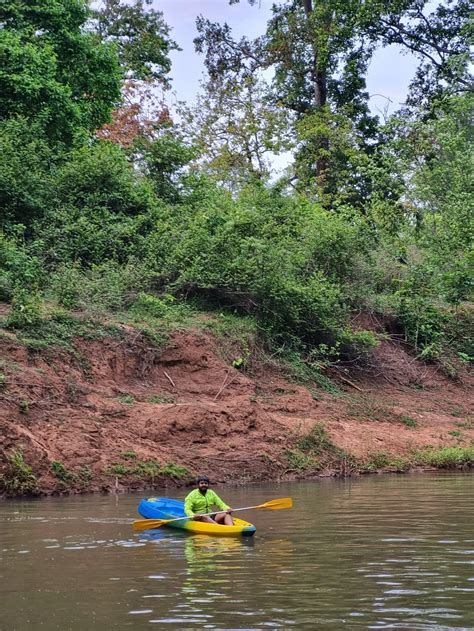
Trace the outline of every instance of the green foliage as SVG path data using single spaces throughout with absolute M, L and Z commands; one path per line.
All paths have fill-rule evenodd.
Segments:
M 266 85 L 258 74 L 247 74 L 239 79 L 224 73 L 211 77 L 203 87 L 203 94 L 199 96 L 196 105 L 190 110 L 185 112 L 187 121 L 185 127 L 199 150 L 198 162 L 199 170 L 203 170 L 229 190 L 237 192 L 246 184 L 257 181 L 266 181 L 270 173 L 270 159 L 288 146 L 286 139 L 288 128 L 288 114 L 282 107 L 268 102 Z
M 191 474 L 187 468 L 175 463 L 171 462 L 165 464 L 160 470 L 160 474 L 166 476 L 178 479 L 189 477 Z
M 68 160 L 56 174 L 55 179 L 59 202 L 67 208 L 72 208 L 92 212 L 106 211 L 112 215 L 139 215 L 147 212 L 153 205 L 153 200 L 149 184 L 137 176 L 132 167 L 127 161 L 123 152 L 115 145 L 106 141 L 97 141 L 91 146 L 81 147 L 70 154 Z
M 397 457 L 390 460 L 389 466 L 394 468 L 398 472 L 402 473 L 406 472 L 410 470 L 414 464 L 411 458 Z
M 12 303 L 6 323 L 31 350 L 59 344 L 73 349 L 74 337 L 111 334 L 86 318 L 115 314 L 124 322 L 138 323 L 156 343 L 163 343 L 164 331 L 191 323 L 218 334 L 224 342 L 226 360 L 236 368 L 248 368 L 259 347 L 284 360 L 294 378 L 334 391 L 335 387 L 324 375 L 326 367 L 345 361 L 367 363 L 379 340 L 372 332 L 351 330 L 350 313 L 366 310 L 388 316 L 423 360 L 437 361 L 453 378 L 474 354 L 472 331 L 472 168 L 470 164 L 472 96 L 462 94 L 466 71 L 466 3 L 462 0 L 434 10 L 432 29 L 424 19 L 427 2 L 359 2 L 286 0 L 275 6 L 264 37 L 234 41 L 229 28 L 199 18 L 197 48 L 205 54 L 209 78 L 201 109 L 187 125 L 177 126 L 163 105 L 160 116 L 147 118 L 138 102 L 135 121 L 141 130 L 125 151 L 115 143 L 90 138 L 118 102 L 119 58 L 128 77 L 164 81 L 169 70 L 169 52 L 175 48 L 161 13 L 152 9 L 147 0 L 107 0 L 91 17 L 86 0 L 47 1 L 35 4 L 5 0 L 0 11 L 0 189 L 0 300 Z M 377 41 L 406 45 L 431 63 L 424 110 L 404 109 L 378 128 L 366 105 L 365 72 Z M 270 185 L 266 154 L 293 146 L 295 161 L 288 177 Z M 57 306 L 86 314 L 82 323 L 56 311 Z M 262 80 L 262 70 L 275 69 L 271 87 Z M 418 74 L 411 96 L 425 85 Z M 219 316 L 198 316 L 199 310 L 212 311 Z
M 305 434 L 298 439 L 294 448 L 287 451 L 286 455 L 289 462 L 293 467 L 299 470 L 315 469 L 318 470 L 326 466 L 330 466 L 341 460 L 346 459 L 348 455 L 334 444 L 328 435 L 323 424 L 317 423 Z
M 190 472 L 184 467 L 175 463 L 167 463 L 162 466 L 157 461 L 151 460 L 145 461 L 136 461 L 132 467 L 121 463 L 115 463 L 108 467 L 105 472 L 109 475 L 126 476 L 133 476 L 150 480 L 152 484 L 154 479 L 159 476 L 163 476 L 178 479 L 190 476 Z M 128 456 L 123 456 L 128 458 Z
M 94 24 L 103 41 L 113 43 L 117 46 L 122 67 L 126 69 L 128 75 L 140 80 L 148 80 L 153 79 L 164 82 L 171 66 L 168 53 L 179 48 L 169 37 L 169 28 L 164 21 L 162 12 L 144 6 L 144 0 L 135 0 L 130 4 L 122 4 L 120 0 L 105 0 L 97 10 L 93 12 Z M 150 5 L 149 0 L 145 0 L 145 5 Z
M 116 476 L 128 475 L 134 472 L 135 471 L 131 468 L 123 464 L 119 463 L 120 464 L 114 464 L 106 468 L 105 473 L 109 475 L 118 475 Z
M 310 452 L 320 455 L 324 450 L 335 450 L 334 445 L 328 436 L 323 424 L 318 423 L 304 436 L 297 441 L 297 447 L 303 451 Z
M 365 245 L 362 228 L 357 225 L 349 227 L 340 219 L 303 200 L 289 199 L 260 187 L 245 190 L 237 202 L 233 202 L 226 194 L 211 189 L 204 206 L 189 216 L 181 229 L 181 236 L 174 242 L 166 235 L 166 242 L 172 248 L 166 262 L 165 273 L 172 278 L 174 291 L 185 292 L 189 296 L 198 296 L 214 307 L 231 309 L 237 313 L 255 313 L 260 325 L 274 341 L 294 344 L 298 341 L 313 344 L 336 341 L 343 331 L 347 314 L 340 279 L 349 274 L 355 249 L 363 252 Z M 160 251 L 165 251 L 165 241 L 158 245 Z
M 50 318 L 44 318 L 16 333 L 18 341 L 32 350 L 39 350 L 54 347 L 61 347 L 73 351 L 75 338 L 92 339 L 103 339 L 107 337 L 121 338 L 123 332 L 111 325 L 105 325 L 95 320 L 83 319 L 59 311 L 51 314 Z
M 390 459 L 388 455 L 384 452 L 372 452 L 368 454 L 367 459 L 364 463 L 360 465 L 361 472 L 367 473 L 371 473 L 384 468 L 390 464 Z
M 83 132 L 90 132 L 107 121 L 112 107 L 119 97 L 120 74 L 116 54 L 112 47 L 99 41 L 96 36 L 83 28 L 89 13 L 87 3 L 83 0 L 67 0 L 61 3 L 54 0 L 43 0 L 41 6 L 29 3 L 20 3 L 15 0 L 4 0 L 0 12 L 0 64 L 2 71 L 0 78 L 0 119 L 20 115 L 38 124 L 49 141 L 70 143 Z
M 315 461 L 314 457 L 309 456 L 298 449 L 291 449 L 286 451 L 286 457 L 288 462 L 291 467 L 299 471 L 305 471 L 311 469 L 319 469 L 320 467 L 319 463 Z
M 161 199 L 171 202 L 179 202 L 181 195 L 181 188 L 180 177 L 183 173 L 184 168 L 197 153 L 196 149 L 180 136 L 174 128 L 169 129 L 165 128 L 151 138 L 145 138 L 138 142 L 136 148 L 138 155 L 137 161 L 143 173 L 147 175 L 157 196 Z
M 418 453 L 417 458 L 420 463 L 442 469 L 457 468 L 463 466 L 474 466 L 474 447 L 468 447 L 464 448 L 458 447 L 447 447 L 439 449 L 428 448 Z
M 416 428 L 418 425 L 417 421 L 411 417 L 406 415 L 402 415 L 400 418 L 400 422 L 406 426 L 410 428 Z
M 291 379 L 304 384 L 311 390 L 312 384 L 316 384 L 321 389 L 332 394 L 340 394 L 340 388 L 320 371 L 324 368 L 324 362 L 327 362 L 327 354 L 322 363 L 320 357 L 315 361 L 314 353 L 311 353 L 309 357 L 305 357 L 303 353 L 293 350 L 290 351 L 284 348 L 276 350 L 274 354 L 278 361 L 280 366 L 287 375 Z M 313 394 L 313 398 L 317 398 L 317 394 Z
M 130 308 L 130 312 L 134 317 L 147 319 L 148 318 L 160 320 L 164 321 L 168 320 L 177 321 L 190 316 L 193 310 L 187 305 L 178 302 L 175 297 L 170 294 L 165 294 L 160 297 L 155 296 L 141 292 Z
M 472 350 L 473 339 L 469 331 L 473 321 L 472 311 L 469 307 L 453 309 L 449 304 L 444 303 L 440 297 L 439 278 L 439 267 L 434 264 L 413 265 L 392 297 L 396 316 L 402 325 L 405 337 L 420 353 L 421 359 L 428 361 L 449 359 L 445 356 L 449 348 L 469 355 Z
M 147 398 L 147 402 L 153 404 L 167 404 L 174 403 L 175 401 L 175 397 L 168 395 L 162 394 L 158 394 L 156 395 L 152 395 Z
M 36 294 L 44 283 L 40 261 L 37 257 L 30 256 L 24 245 L 20 244 L 19 238 L 15 236 L 8 237 L 0 232 L 0 300 L 11 301 L 15 294 L 19 301 L 23 292 L 30 292 L 31 295 Z M 11 225 L 9 230 L 13 232 L 25 230 L 23 225 Z
M 134 405 L 135 403 L 135 399 L 132 395 L 126 394 L 122 394 L 117 397 L 117 400 L 121 403 L 127 405 Z
M 152 222 L 152 215 L 156 210 L 156 202 L 149 184 L 135 172 L 119 148 L 106 141 L 95 143 L 92 147 L 82 148 L 72 153 L 69 159 L 56 173 L 54 178 L 55 194 L 55 203 L 35 226 L 37 241 L 35 245 L 47 260 L 53 264 L 74 262 L 83 266 L 99 265 L 112 260 L 125 264 L 130 257 L 145 257 L 147 249 L 146 236 Z
M 41 323 L 42 319 L 41 307 L 42 301 L 39 295 L 31 292 L 26 289 L 18 289 L 13 293 L 12 302 L 12 307 L 7 319 L 7 326 L 18 329 L 26 329 L 37 326 Z
M 371 23 L 370 30 L 373 35 L 380 37 L 384 45 L 396 45 L 408 48 L 421 62 L 411 83 L 407 101 L 413 109 L 428 108 L 433 101 L 443 95 L 469 90 L 471 83 L 469 60 L 471 6 L 467 0 L 459 0 L 452 2 L 431 3 L 425 0 L 393 2 L 389 3 L 372 0 L 364 3 L 363 17 L 370 15 L 374 7 L 381 7 L 383 18 Z M 400 19 L 403 14 L 406 19 Z
M 143 288 L 148 287 L 154 274 L 153 270 L 145 263 L 130 259 L 125 265 L 121 265 L 114 261 L 107 261 L 100 265 L 93 265 L 90 269 L 82 270 L 78 264 L 61 264 L 51 275 L 49 281 L 48 295 L 55 300 L 62 306 L 69 309 L 78 308 L 91 315 L 98 315 L 113 311 L 120 311 L 133 303 L 136 297 L 136 292 Z
M 93 473 L 89 466 L 85 465 L 81 467 L 80 466 L 77 476 L 78 481 L 85 485 L 87 485 L 91 483 L 93 477 Z
M 443 260 L 447 264 L 446 272 L 460 274 L 470 262 L 453 256 L 454 251 L 468 254 L 474 232 L 474 218 L 473 189 L 474 169 L 470 161 L 466 159 L 472 149 L 471 115 L 474 100 L 471 94 L 466 96 L 446 99 L 434 108 L 432 116 L 427 120 L 401 119 L 402 127 L 398 129 L 400 136 L 397 148 L 405 163 L 405 167 L 411 180 L 409 199 L 418 212 L 420 225 L 419 238 L 422 244 L 437 249 L 433 252 L 438 260 Z
M 122 458 L 128 459 L 136 459 L 137 457 L 137 455 L 135 451 L 131 450 L 123 452 L 120 454 Z
M 18 450 L 14 450 L 7 458 L 7 467 L 4 473 L 0 475 L 0 489 L 9 496 L 34 495 L 38 494 L 37 479 L 33 472 L 32 468 L 25 462 L 22 452 Z
M 24 224 L 22 235 L 34 219 L 44 214 L 53 195 L 54 190 L 52 181 L 51 166 L 54 157 L 46 139 L 42 137 L 41 130 L 37 124 L 30 125 L 25 117 L 18 116 L 0 121 L 0 206 L 2 210 L 0 217 L 0 229 L 4 229 L 17 222 Z
M 57 478 L 63 482 L 70 482 L 74 480 L 74 476 L 65 466 L 62 462 L 58 461 L 53 461 L 51 464 L 51 470 L 53 475 Z

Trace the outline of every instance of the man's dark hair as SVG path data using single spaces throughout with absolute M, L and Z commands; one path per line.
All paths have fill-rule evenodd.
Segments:
M 210 482 L 208 477 L 204 475 L 201 475 L 196 478 L 196 484 L 197 484 L 202 481 L 209 483 Z

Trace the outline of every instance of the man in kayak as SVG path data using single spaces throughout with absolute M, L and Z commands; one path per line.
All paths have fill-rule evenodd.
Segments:
M 196 481 L 198 487 L 186 495 L 184 509 L 185 513 L 194 520 L 215 524 L 233 525 L 232 510 L 229 506 L 225 504 L 219 496 L 214 491 L 209 488 L 209 479 L 205 476 L 199 476 Z M 204 514 L 212 512 L 214 505 L 223 512 L 218 512 L 212 516 Z

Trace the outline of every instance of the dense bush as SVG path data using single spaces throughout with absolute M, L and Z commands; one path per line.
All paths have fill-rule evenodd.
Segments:
M 53 187 L 51 170 L 53 163 L 53 153 L 44 138 L 42 138 L 36 125 L 29 125 L 25 118 L 19 117 L 0 121 L 0 229 L 9 229 L 11 224 L 20 222 L 28 228 L 34 218 L 40 217 L 45 213 L 53 193 Z

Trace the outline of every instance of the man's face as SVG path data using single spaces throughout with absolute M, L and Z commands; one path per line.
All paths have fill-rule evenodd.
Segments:
M 198 483 L 198 488 L 201 493 L 205 494 L 207 491 L 209 486 L 209 482 L 208 481 L 200 480 Z

